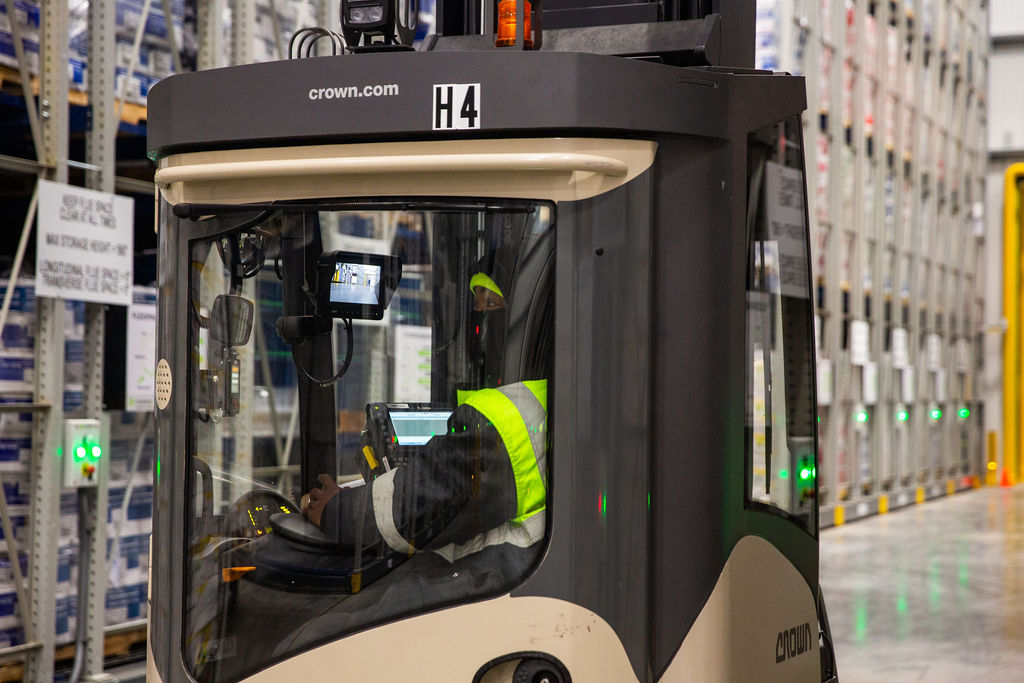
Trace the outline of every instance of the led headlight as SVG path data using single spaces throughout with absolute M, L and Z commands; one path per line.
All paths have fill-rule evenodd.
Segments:
M 341 0 L 341 8 L 342 32 L 349 47 L 366 46 L 411 46 L 414 37 L 419 5 L 418 0 Z
M 379 24 L 383 22 L 385 15 L 385 9 L 383 4 L 373 4 L 371 5 L 350 5 L 348 8 L 347 23 L 364 27 L 368 25 Z

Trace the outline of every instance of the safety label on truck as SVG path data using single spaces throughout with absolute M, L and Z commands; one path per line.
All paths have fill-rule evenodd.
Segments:
M 452 130 L 477 129 L 481 128 L 480 103 L 480 83 L 472 84 L 435 84 L 433 88 L 433 130 Z

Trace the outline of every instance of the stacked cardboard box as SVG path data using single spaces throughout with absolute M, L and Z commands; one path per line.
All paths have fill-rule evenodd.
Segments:
M 153 437 L 153 422 L 145 414 L 114 412 L 109 414 L 111 423 L 108 462 L 110 477 L 108 505 L 103 514 L 107 527 L 110 579 L 107 591 L 105 622 L 110 625 L 145 616 L 149 537 L 151 529 Z M 34 354 L 36 326 L 34 285 L 30 279 L 22 279 L 16 285 L 10 314 L 0 336 L 0 404 L 32 401 L 35 361 Z M 32 426 L 32 414 L 26 413 L 0 413 L 0 473 L 3 477 L 3 489 L 21 554 L 23 572 L 27 564 Z M 61 644 L 74 640 L 76 625 L 78 558 L 78 529 L 77 492 L 69 489 L 61 492 L 58 544 L 56 643 Z M 83 417 L 85 304 L 81 302 L 65 302 L 65 364 L 64 417 Z M 23 642 L 10 559 L 6 545 L 0 541 L 0 647 Z M 154 298 L 156 290 L 139 288 L 137 299 L 146 303 Z M 132 490 L 125 520 L 121 521 L 122 504 L 130 483 Z M 130 470 L 138 446 L 142 446 L 136 472 Z M 7 282 L 0 280 L 0 297 L 6 292 Z
M 173 66 L 167 22 L 162 11 L 162 2 L 153 2 L 150 7 L 140 47 L 140 55 L 125 88 L 127 101 L 144 104 L 149 88 L 156 82 L 172 73 Z M 40 0 L 11 0 L 0 6 L 0 65 L 16 69 L 18 65 L 14 45 L 11 17 L 5 8 L 13 4 L 13 17 L 20 29 L 26 61 L 31 75 L 37 76 L 39 71 L 39 58 Z M 89 39 L 88 0 L 67 0 L 69 13 L 69 73 L 71 89 L 86 92 L 88 80 L 88 49 Z M 130 66 L 130 56 L 137 29 L 141 21 L 143 0 L 118 0 L 116 4 L 116 87 L 120 88 Z M 171 0 L 172 24 L 179 46 L 183 30 L 184 0 Z

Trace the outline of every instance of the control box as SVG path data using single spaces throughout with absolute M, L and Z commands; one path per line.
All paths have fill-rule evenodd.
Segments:
M 100 421 L 96 419 L 67 419 L 65 423 L 63 458 L 63 486 L 73 488 L 98 486 L 99 469 L 102 465 L 104 455 L 100 437 Z

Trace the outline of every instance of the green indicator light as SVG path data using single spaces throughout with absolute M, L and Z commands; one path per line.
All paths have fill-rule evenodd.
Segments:
M 896 417 L 897 421 L 903 422 L 907 421 L 909 416 L 907 411 L 902 410 L 897 412 Z
M 862 598 L 857 601 L 855 608 L 855 640 L 859 642 L 866 640 L 868 619 L 867 612 L 866 599 Z
M 84 446 L 78 446 L 75 450 L 75 457 L 78 459 L 84 458 L 86 454 L 86 450 Z
M 101 457 L 102 453 L 101 447 L 97 445 L 94 445 L 91 450 L 92 457 L 97 459 Z
M 816 467 L 813 467 L 811 470 L 811 475 L 812 477 L 816 477 Z
M 808 468 L 803 468 L 800 472 L 800 476 L 801 480 L 806 480 L 810 478 L 811 474 L 811 470 Z
M 864 411 L 859 411 L 854 415 L 857 422 L 863 423 L 867 422 L 868 418 L 868 414 Z
M 958 412 L 958 416 L 962 419 L 967 419 L 970 415 L 970 410 L 966 407 L 961 407 Z
M 930 411 L 930 415 L 931 419 L 936 420 L 940 419 L 942 415 L 942 413 L 940 409 L 933 409 Z
M 788 479 L 789 475 L 789 471 L 785 469 L 781 469 L 779 472 L 779 478 L 782 479 Z

